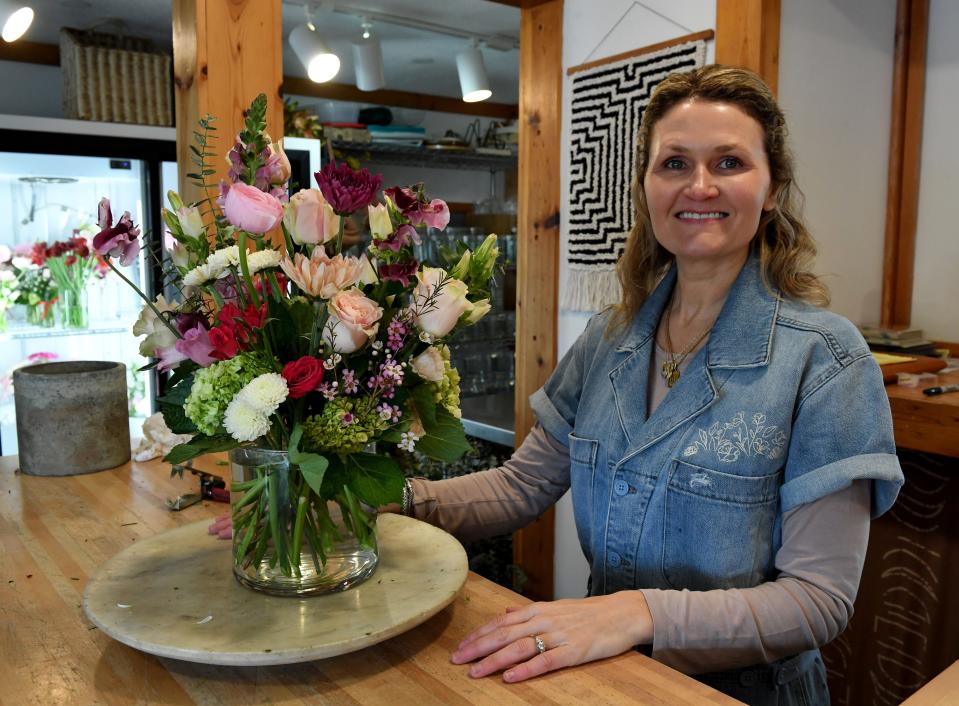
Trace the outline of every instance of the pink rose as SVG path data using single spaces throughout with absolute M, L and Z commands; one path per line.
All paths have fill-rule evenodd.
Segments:
M 283 215 L 283 208 L 277 198 L 254 187 L 238 181 L 230 187 L 223 202 L 223 210 L 228 221 L 237 228 L 253 233 L 261 234 L 272 230 L 278 223 Z
M 379 321 L 383 314 L 383 309 L 374 301 L 364 296 L 361 290 L 353 288 L 335 294 L 329 301 L 330 320 L 324 330 L 324 340 L 331 344 L 335 351 L 341 353 L 352 353 L 367 343 L 370 338 L 376 334 Z
M 417 275 L 418 283 L 413 291 L 413 303 L 411 307 L 413 311 L 415 324 L 424 332 L 435 338 L 440 338 L 448 334 L 456 325 L 462 315 L 472 310 L 473 305 L 467 298 L 468 288 L 462 281 L 451 277 L 441 268 L 424 267 Z
M 327 242 L 338 235 L 341 217 L 334 213 L 332 208 L 326 201 L 320 191 L 313 189 L 304 189 L 293 195 L 284 210 L 283 220 L 294 242 L 314 245 Z

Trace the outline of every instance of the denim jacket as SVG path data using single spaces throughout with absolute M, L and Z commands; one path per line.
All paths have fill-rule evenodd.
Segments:
M 596 315 L 544 385 L 530 399 L 541 426 L 569 448 L 574 513 L 579 540 L 590 564 L 592 596 L 637 588 L 705 590 L 752 587 L 775 578 L 774 557 L 781 544 L 782 513 L 847 486 L 855 479 L 873 479 L 873 517 L 890 509 L 904 480 L 895 452 L 889 405 L 879 370 L 858 330 L 841 316 L 773 294 L 763 283 L 758 258 L 751 256 L 735 281 L 707 342 L 654 413 L 647 418 L 648 376 L 658 322 L 676 281 L 674 267 L 648 298 L 628 329 L 611 339 L 604 336 L 609 315 Z

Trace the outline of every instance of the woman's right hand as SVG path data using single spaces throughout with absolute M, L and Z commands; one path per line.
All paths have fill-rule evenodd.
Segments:
M 232 539 L 232 514 L 228 512 L 217 517 L 213 523 L 208 528 L 208 533 L 214 535 L 221 539 Z

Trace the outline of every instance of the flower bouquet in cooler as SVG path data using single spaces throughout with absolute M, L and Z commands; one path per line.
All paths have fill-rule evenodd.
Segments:
M 66 328 L 88 328 L 89 318 L 86 297 L 86 287 L 91 277 L 95 274 L 102 279 L 107 271 L 103 258 L 90 248 L 87 236 L 89 228 L 74 230 L 72 237 L 62 241 L 57 241 L 49 246 L 42 242 L 36 243 L 33 248 L 33 262 L 40 266 L 45 266 L 51 275 L 57 291 L 57 305 L 61 325 Z M 132 263 L 124 261 L 124 265 Z
M 11 265 L 17 276 L 19 287 L 19 296 L 16 302 L 25 306 L 27 323 L 45 327 L 53 327 L 55 320 L 54 306 L 58 299 L 57 286 L 46 263 L 46 247 L 44 243 L 29 244 L 23 243 L 14 247 Z
M 165 274 L 183 295 L 175 302 L 158 296 L 145 307 L 133 331 L 144 336 L 140 353 L 155 357 L 159 368 L 172 373 L 160 405 L 171 431 L 194 434 L 191 441 L 173 448 L 165 460 L 178 464 L 206 452 L 227 450 L 259 459 L 248 479 L 231 487 L 244 493 L 233 505 L 235 572 L 261 568 L 292 579 L 322 569 L 340 536 L 329 511 L 339 509 L 345 527 L 365 545 L 375 545 L 375 507 L 400 501 L 405 477 L 393 456 L 416 451 L 439 460 L 455 460 L 469 448 L 459 417 L 459 376 L 449 361 L 448 339 L 489 311 L 488 292 L 498 253 L 494 234 L 472 253 L 462 248 L 440 268 L 416 260 L 413 247 L 426 226 L 445 229 L 450 213 L 444 201 L 427 198 L 422 186 L 386 188 L 380 201 L 381 177 L 332 163 L 315 175 L 319 189 L 303 189 L 286 201 L 289 164 L 265 133 L 265 96 L 256 98 L 229 154 L 229 182 L 219 185 L 219 197 L 188 206 L 173 192 L 163 218 L 176 242 Z M 122 256 L 138 247 L 138 231 L 125 213 L 115 226 L 105 199 L 95 249 L 108 256 Z M 342 251 L 346 218 L 367 215 L 372 239 L 366 251 L 356 257 Z M 212 124 L 203 119 L 194 152 L 198 180 L 208 177 Z M 289 472 L 271 472 L 270 453 L 286 456 Z

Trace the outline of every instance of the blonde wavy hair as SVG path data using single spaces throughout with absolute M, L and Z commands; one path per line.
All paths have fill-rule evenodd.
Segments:
M 657 86 L 644 113 L 638 136 L 635 163 L 635 178 L 632 187 L 635 221 L 616 267 L 623 294 L 621 302 L 614 307 L 610 328 L 615 331 L 628 325 L 675 259 L 654 237 L 643 181 L 649 166 L 649 151 L 652 134 L 657 123 L 677 104 L 692 99 L 735 105 L 758 122 L 762 129 L 775 197 L 775 207 L 763 213 L 751 246 L 751 252 L 758 252 L 766 285 L 788 297 L 824 306 L 830 301 L 826 286 L 808 269 L 816 251 L 814 242 L 801 217 L 802 195 L 795 183 L 793 158 L 786 144 L 787 132 L 784 116 L 768 86 L 754 73 L 744 69 L 711 64 L 689 72 L 672 74 Z

